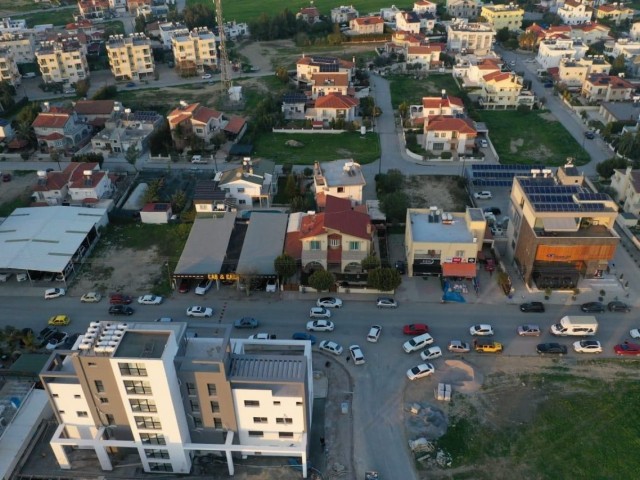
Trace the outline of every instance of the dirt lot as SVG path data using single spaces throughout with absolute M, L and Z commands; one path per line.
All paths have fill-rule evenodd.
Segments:
M 405 180 L 404 189 L 409 197 L 410 206 L 414 208 L 428 208 L 431 206 L 437 206 L 445 211 L 453 211 L 457 212 L 464 211 L 468 201 L 468 196 L 463 188 L 459 187 L 457 181 L 458 177 L 417 175 L 406 177 Z
M 37 177 L 36 173 L 21 174 L 17 175 L 13 171 L 2 169 L 2 165 L 0 162 L 0 169 L 1 173 L 8 173 L 12 174 L 12 180 L 9 182 L 0 182 L 0 205 L 10 202 L 24 194 L 27 198 L 30 195 L 32 186 L 37 182 Z

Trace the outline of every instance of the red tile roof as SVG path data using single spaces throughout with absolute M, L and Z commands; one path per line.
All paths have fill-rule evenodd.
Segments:
M 82 168 L 84 169 L 76 171 L 70 180 L 69 187 L 72 188 L 92 188 L 99 184 L 101 180 L 106 176 L 106 172 L 98 171 L 93 172 L 91 176 L 91 184 L 87 186 L 83 173 L 86 170 L 92 170 L 89 168 Z
M 425 128 L 429 131 L 455 131 L 461 133 L 473 135 L 477 133 L 471 120 L 467 118 L 456 118 L 448 116 L 437 116 L 430 119 Z
M 428 54 L 436 52 L 443 52 L 442 44 L 431 44 L 424 46 L 415 46 L 409 45 L 407 48 L 407 52 L 409 55 L 414 54 L 414 55 L 419 54 Z
M 302 239 L 327 234 L 329 229 L 358 238 L 371 239 L 370 217 L 366 213 L 354 210 L 349 199 L 344 199 L 330 195 L 326 195 L 326 201 L 325 212 L 304 217 L 302 221 L 300 237 Z
M 38 115 L 32 124 L 32 127 L 37 128 L 63 128 L 69 120 L 70 116 L 69 112 L 61 113 L 63 112 L 58 113 L 58 112 L 51 111 L 49 112 L 42 112 L 38 114 Z
M 64 138 L 64 135 L 61 134 L 57 132 L 51 132 L 53 133 L 47 135 L 41 136 L 39 138 L 46 141 L 53 141 L 60 140 Z
M 487 82 L 494 81 L 498 82 L 510 79 L 513 75 L 511 73 L 507 72 L 492 72 L 483 76 L 483 80 Z
M 446 98 L 438 97 L 422 97 L 422 104 L 424 108 L 439 108 L 455 106 L 458 107 L 463 108 L 464 105 L 462 100 L 460 98 L 453 96 L 447 96 Z
M 246 122 L 244 118 L 237 116 L 232 116 L 229 121 L 227 125 L 225 126 L 224 130 L 232 134 L 236 134 L 240 133 L 243 127 L 245 126 Z
M 348 86 L 348 72 L 333 72 L 331 73 L 315 73 L 311 75 L 311 79 L 315 87 L 328 86 Z
M 74 109 L 78 115 L 110 115 L 113 111 L 115 101 L 111 100 L 80 100 L 76 102 Z
M 203 123 L 207 123 L 212 117 L 217 119 L 222 117 L 222 113 L 212 109 L 206 107 L 200 106 L 195 111 L 193 114 L 193 120 Z
M 358 101 L 351 97 L 338 93 L 330 93 L 323 96 L 318 97 L 315 103 L 315 108 L 336 109 L 347 109 L 355 107 L 358 105 Z
M 300 231 L 296 231 L 292 232 L 287 232 L 285 240 L 285 244 L 284 251 L 293 258 L 297 260 L 301 259 L 302 253 L 302 247 L 301 236 Z
M 382 24 L 385 22 L 384 21 L 381 17 L 377 16 L 369 16 L 367 17 L 363 17 L 355 18 L 353 21 L 358 25 L 371 25 Z

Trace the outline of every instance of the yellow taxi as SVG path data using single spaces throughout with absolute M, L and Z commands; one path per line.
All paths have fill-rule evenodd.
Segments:
M 498 342 L 489 341 L 491 342 L 476 342 L 475 346 L 475 350 L 480 353 L 502 353 L 503 349 L 503 345 Z
M 65 315 L 56 315 L 49 318 L 48 325 L 53 326 L 65 326 L 69 324 L 70 320 L 69 316 Z

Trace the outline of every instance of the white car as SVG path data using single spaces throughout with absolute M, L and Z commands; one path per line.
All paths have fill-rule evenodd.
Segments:
M 319 349 L 322 350 L 332 353 L 336 355 L 341 355 L 343 351 L 343 348 L 337 343 L 333 341 L 329 341 L 325 340 L 326 341 L 322 341 L 319 345 Z
M 309 318 L 323 319 L 327 319 L 331 318 L 331 311 L 323 307 L 312 307 L 309 314 Z
M 65 295 L 66 293 L 65 289 L 57 288 L 52 288 L 45 290 L 44 297 L 44 299 L 52 299 L 60 297 Z
M 432 360 L 434 359 L 442 356 L 442 351 L 440 347 L 438 346 L 432 346 L 425 350 L 420 353 L 422 360 Z
M 318 299 L 316 303 L 317 307 L 332 308 L 341 308 L 343 304 L 342 300 L 336 297 L 323 297 L 319 299 Z
M 190 306 L 186 311 L 186 315 L 189 317 L 211 317 L 213 313 L 213 309 L 209 307 L 195 306 Z
M 471 336 L 490 336 L 495 335 L 491 325 L 485 324 L 478 324 L 470 327 L 469 331 Z
M 475 192 L 474 194 L 474 198 L 477 199 L 492 199 L 492 193 L 489 191 L 482 191 L 478 192 Z
M 580 353 L 602 353 L 603 349 L 599 341 L 593 340 L 582 340 L 574 342 L 573 347 L 575 352 Z
M 249 336 L 248 339 L 257 340 L 266 340 L 275 339 L 276 337 L 275 335 L 263 332 L 259 333 Z
M 201 78 L 204 79 L 211 79 L 212 77 L 212 75 L 207 73 L 208 74 L 203 74 Z
M 306 329 L 308 331 L 330 332 L 334 330 L 334 325 L 332 321 L 326 320 L 315 320 L 313 321 L 307 322 Z
M 213 280 L 202 280 L 198 285 L 196 288 L 194 293 L 197 295 L 205 295 L 211 288 L 213 284 Z
M 456 353 L 467 353 L 471 351 L 471 349 L 470 345 L 466 342 L 465 342 L 458 340 L 451 340 L 448 346 L 448 350 L 451 352 Z
M 353 361 L 355 365 L 360 365 L 365 363 L 364 355 L 360 347 L 359 346 L 354 344 L 349 347 L 349 352 Z
M 16 278 L 17 282 L 23 282 L 28 280 L 28 275 L 25 273 L 18 273 L 20 274 L 16 274 Z
M 381 297 L 377 298 L 376 303 L 377 308 L 397 308 L 398 304 L 396 300 L 392 298 L 388 297 Z
M 100 293 L 94 292 L 88 292 L 81 297 L 81 302 L 84 303 L 95 303 L 100 302 L 100 301 L 102 297 Z
M 160 317 L 155 320 L 155 322 L 164 323 L 169 323 L 173 322 L 173 318 L 169 317 Z
M 47 350 L 54 350 L 62 346 L 68 337 L 68 333 L 64 332 L 57 332 L 52 335 L 48 340 L 46 347 Z
M 194 164 L 206 164 L 207 162 L 207 160 L 202 158 L 202 156 L 200 155 L 194 155 L 191 160 L 191 163 Z
M 367 341 L 373 343 L 377 343 L 381 334 L 382 327 L 378 325 L 373 325 L 370 329 L 368 334 L 367 335 Z
M 421 378 L 432 375 L 436 371 L 432 364 L 426 363 L 415 366 L 407 371 L 407 375 L 408 379 L 412 381 Z
M 10 278 L 12 274 L 4 272 L 5 273 L 0 273 L 0 282 L 5 282 Z
M 403 348 L 406 353 L 410 353 L 419 350 L 427 345 L 431 345 L 434 341 L 430 334 L 425 333 L 411 339 L 403 344 Z
M 640 338 L 640 329 L 631 329 L 629 333 L 632 338 L 636 339 Z
M 144 295 L 139 297 L 138 300 L 138 304 L 149 305 L 158 305 L 162 303 L 164 297 L 148 294 L 148 295 Z
M 276 279 L 268 279 L 266 284 L 265 291 L 268 293 L 275 293 L 277 289 L 277 283 Z
M 479 142 L 479 146 L 482 148 L 488 148 L 489 145 L 487 140 L 485 139 L 480 139 Z

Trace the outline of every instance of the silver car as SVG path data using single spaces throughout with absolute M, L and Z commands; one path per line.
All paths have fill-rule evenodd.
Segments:
M 327 319 L 331 318 L 331 311 L 326 308 L 322 307 L 312 307 L 309 314 L 309 318 L 322 319 Z

